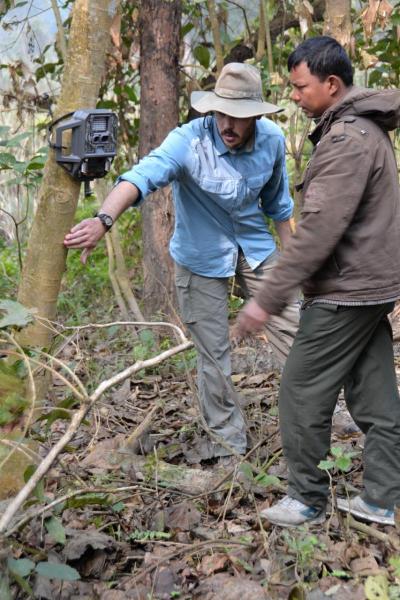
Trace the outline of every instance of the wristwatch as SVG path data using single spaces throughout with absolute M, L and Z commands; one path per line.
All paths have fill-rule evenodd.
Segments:
M 109 231 L 113 225 L 114 221 L 112 217 L 109 215 L 105 213 L 96 213 L 94 216 L 100 219 L 101 222 L 107 231 Z

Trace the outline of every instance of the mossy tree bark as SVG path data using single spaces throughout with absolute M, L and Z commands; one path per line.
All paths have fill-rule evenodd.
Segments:
M 160 144 L 169 132 L 178 122 L 180 25 L 181 19 L 181 2 L 177 0 L 142 0 L 140 18 L 141 44 L 141 61 L 140 65 L 141 89 L 139 144 L 139 153 L 142 157 Z M 176 306 L 173 272 L 173 264 L 168 251 L 168 246 L 173 228 L 173 214 L 171 192 L 169 186 L 153 194 L 144 204 L 142 210 L 143 264 L 144 274 L 144 299 L 145 315 L 150 316 L 160 313 L 171 319 L 176 320 L 175 304 Z
M 74 180 L 56 163 L 53 151 L 50 151 L 45 167 L 43 180 L 40 188 L 38 205 L 29 239 L 27 253 L 17 299 L 28 308 L 36 308 L 40 317 L 52 320 L 56 317 L 56 305 L 66 261 L 66 251 L 63 245 L 63 237 L 72 225 L 79 197 L 80 183 Z M 110 47 L 110 26 L 119 6 L 119 0 L 76 0 L 73 7 L 68 49 L 60 96 L 54 118 L 81 108 L 94 108 L 105 71 L 106 55 Z M 48 347 L 52 339 L 51 329 L 37 322 L 22 332 L 19 341 L 26 346 Z

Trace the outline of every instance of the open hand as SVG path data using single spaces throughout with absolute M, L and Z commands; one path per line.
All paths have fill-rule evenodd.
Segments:
M 81 256 L 81 262 L 85 264 L 89 255 L 96 246 L 99 240 L 105 235 L 106 231 L 100 220 L 97 218 L 90 218 L 82 221 L 73 227 L 66 235 L 64 239 L 64 244 L 67 248 L 74 249 L 83 249 Z

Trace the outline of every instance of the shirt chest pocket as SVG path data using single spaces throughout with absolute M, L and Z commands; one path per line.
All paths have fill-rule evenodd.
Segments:
M 245 187 L 241 178 L 232 178 L 202 177 L 197 183 L 202 190 L 207 193 L 212 200 L 227 212 L 230 212 L 243 202 L 245 191 Z

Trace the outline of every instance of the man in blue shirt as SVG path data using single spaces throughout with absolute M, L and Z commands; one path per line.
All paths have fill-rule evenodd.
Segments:
M 170 244 L 170 251 L 176 265 L 176 285 L 182 318 L 190 332 L 198 353 L 198 380 L 200 407 L 212 438 L 209 456 L 229 456 L 235 453 L 244 454 L 246 449 L 246 426 L 231 383 L 230 348 L 227 301 L 229 278 L 235 275 L 245 297 L 253 296 L 263 276 L 272 268 L 277 254 L 275 242 L 266 222 L 266 216 L 272 219 L 283 247 L 291 235 L 290 225 L 293 203 L 289 194 L 286 170 L 284 138 L 279 126 L 260 116 L 279 111 L 278 107 L 264 101 L 260 73 L 254 66 L 240 63 L 229 63 L 223 69 L 212 92 L 193 92 L 191 100 L 194 109 L 206 115 L 171 131 L 162 144 L 120 177 L 95 218 L 82 221 L 67 234 L 64 244 L 69 248 L 83 248 L 83 261 L 123 211 L 132 206 L 137 206 L 153 191 L 172 182 L 175 211 L 175 229 Z M 269 321 L 267 329 L 268 338 L 282 362 L 286 357 L 297 329 L 299 310 L 294 301 L 281 315 Z

